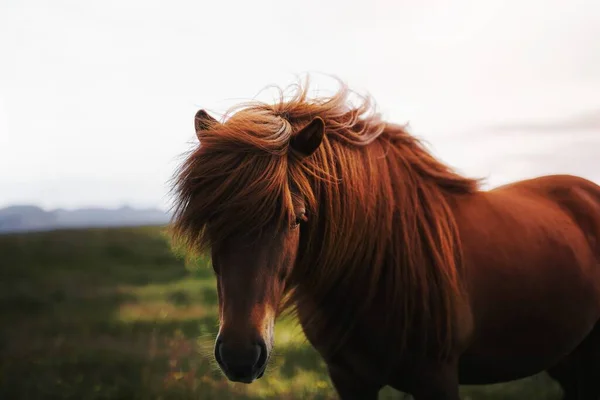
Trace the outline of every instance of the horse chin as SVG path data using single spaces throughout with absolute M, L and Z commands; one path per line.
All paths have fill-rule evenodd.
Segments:
M 263 377 L 266 368 L 262 370 L 254 377 L 250 378 L 237 378 L 231 379 L 233 378 L 229 377 L 228 378 L 231 382 L 247 384 L 250 384 L 258 380 Z
M 230 381 L 237 383 L 249 384 L 253 383 L 255 379 L 251 379 L 243 378 L 242 379 L 232 380 Z
M 251 377 L 233 377 L 226 373 L 225 374 L 229 381 L 236 383 L 250 384 L 254 382 L 260 378 L 264 373 L 264 371 L 261 371 L 257 376 Z

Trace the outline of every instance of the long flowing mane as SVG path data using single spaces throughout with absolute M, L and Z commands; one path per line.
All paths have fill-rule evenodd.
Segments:
M 275 103 L 252 102 L 244 104 L 228 113 L 220 124 L 215 124 L 199 134 L 200 145 L 188 155 L 176 177 L 175 186 L 177 201 L 174 212 L 174 235 L 194 250 L 209 249 L 234 232 L 258 232 L 274 220 L 288 218 L 292 212 L 292 195 L 300 196 L 308 204 L 309 222 L 302 230 L 299 256 L 292 275 L 284 308 L 296 306 L 308 300 L 332 312 L 315 316 L 313 323 L 321 326 L 323 333 L 331 336 L 335 329 L 341 334 L 348 328 L 352 318 L 345 319 L 342 309 L 351 307 L 355 319 L 372 303 L 375 296 L 384 296 L 391 307 L 380 313 L 395 317 L 394 326 L 402 325 L 402 330 L 394 333 L 401 346 L 407 346 L 414 337 L 443 357 L 454 341 L 454 316 L 463 291 L 460 276 L 462 262 L 459 237 L 448 198 L 478 190 L 478 181 L 462 177 L 433 157 L 420 142 L 401 126 L 387 123 L 374 111 L 369 97 L 356 107 L 349 103 L 350 90 L 344 85 L 333 97 L 308 99 L 308 88 L 298 85 L 293 96 Z M 326 133 L 322 144 L 313 156 L 302 158 L 292 150 L 290 141 L 296 132 L 318 115 L 325 121 Z M 398 314 L 404 322 L 398 325 Z

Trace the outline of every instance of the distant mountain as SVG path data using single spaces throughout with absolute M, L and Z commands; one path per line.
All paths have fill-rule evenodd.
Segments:
M 24 205 L 19 205 L 0 209 L 0 233 L 16 232 L 39 231 L 67 228 L 110 227 L 154 225 L 168 224 L 171 215 L 158 209 L 136 209 L 129 207 L 124 207 L 117 209 L 89 208 L 84 209 L 68 210 L 59 209 L 50 211 L 46 211 L 36 206 Z

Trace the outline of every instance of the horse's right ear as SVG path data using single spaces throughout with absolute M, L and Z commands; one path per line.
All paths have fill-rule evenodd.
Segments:
M 300 130 L 291 140 L 291 147 L 296 151 L 300 153 L 304 156 L 310 156 L 316 151 L 321 144 L 325 133 L 325 124 L 322 118 L 316 116 L 311 122 Z
M 205 130 L 211 127 L 212 125 L 219 124 L 217 120 L 208 114 L 205 110 L 201 109 L 196 113 L 195 118 L 195 130 L 197 134 L 201 131 Z

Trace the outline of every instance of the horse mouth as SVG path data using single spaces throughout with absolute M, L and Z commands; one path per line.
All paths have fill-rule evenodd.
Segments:
M 254 376 L 238 376 L 230 373 L 226 373 L 227 378 L 232 382 L 248 384 L 250 384 L 263 377 L 263 376 L 265 372 L 266 368 L 263 368 L 259 373 Z
M 233 382 L 240 383 L 249 384 L 253 383 L 256 379 L 257 378 L 239 378 L 233 379 L 235 378 L 228 378 Z

